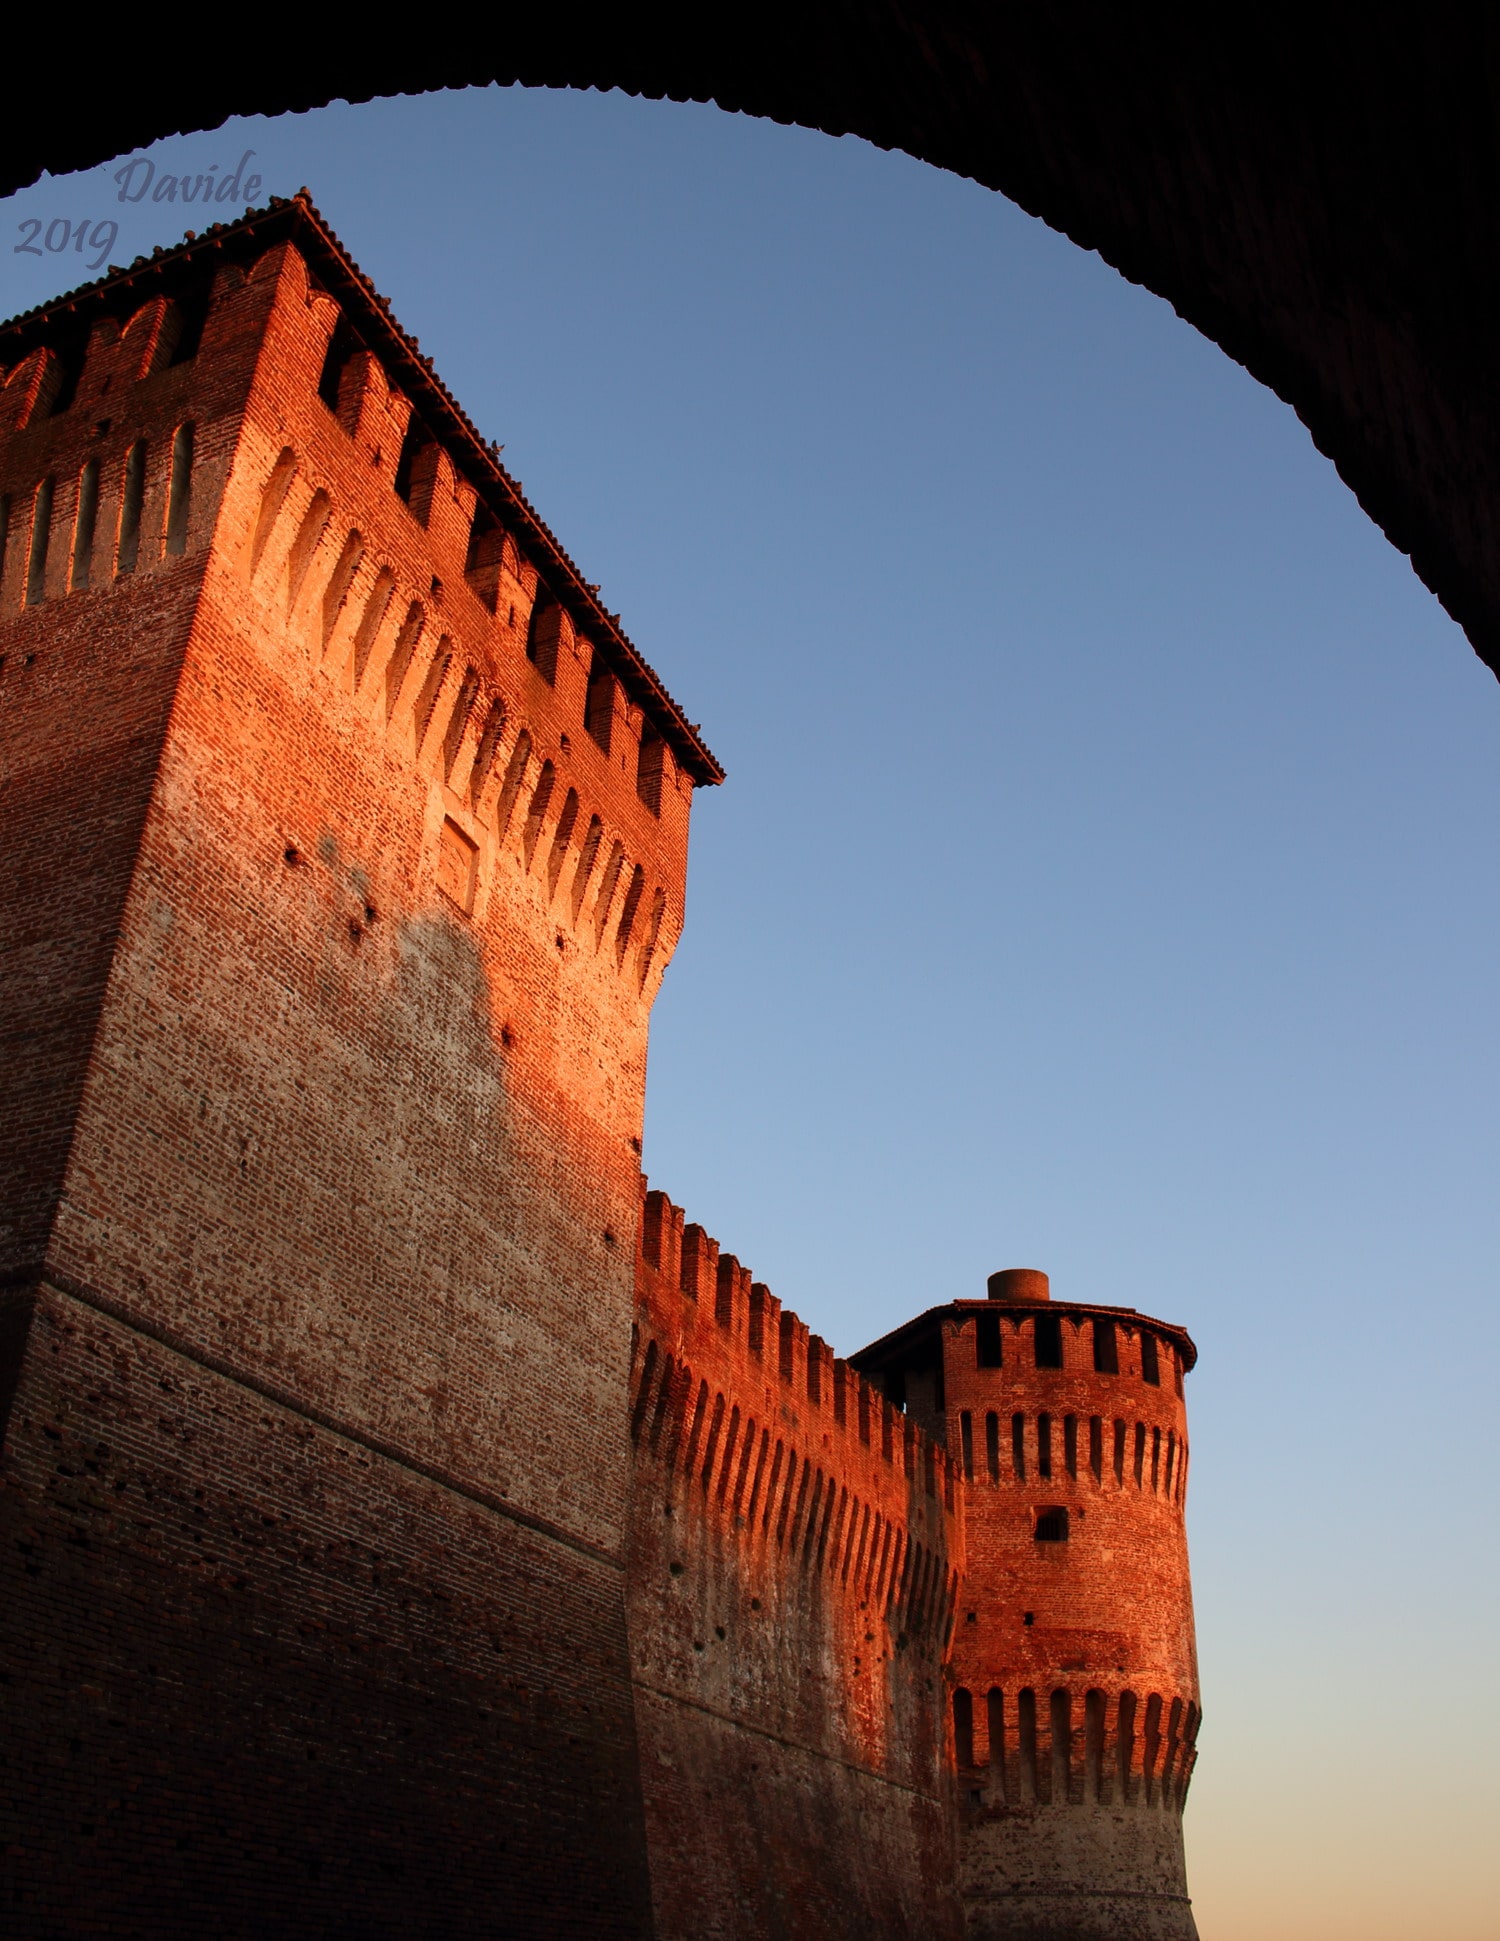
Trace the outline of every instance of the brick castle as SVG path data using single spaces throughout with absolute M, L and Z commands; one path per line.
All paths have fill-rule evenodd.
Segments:
M 939 1941 L 1184 1941 L 1192 1935 L 1180 1829 L 1199 1716 L 1184 1530 L 1186 1333 L 1130 1310 L 1051 1300 L 1044 1275 L 1013 1269 L 842 1360 L 640 1174 L 648 1013 L 681 929 L 691 795 L 722 776 L 706 745 L 303 195 L 138 262 L 0 329 L 0 1347 L 5 1923 L 14 1936 L 921 1937 Z

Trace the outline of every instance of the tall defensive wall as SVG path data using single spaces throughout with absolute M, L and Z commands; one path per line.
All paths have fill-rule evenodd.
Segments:
M 6 865 L 0 902 L 0 1261 L 7 1438 L 0 1506 L 0 1655 L 6 1668 L 5 1902 L 10 1933 L 643 1936 L 651 1926 L 625 1614 L 628 1373 L 648 1009 L 680 928 L 691 789 L 719 776 L 711 755 L 304 197 L 139 262 L 0 331 L 0 812 Z
M 992 1274 L 986 1299 L 934 1307 L 850 1359 L 918 1422 L 945 1440 L 964 1479 L 966 1562 L 949 1662 L 952 1744 L 959 1789 L 961 1891 L 972 1941 L 1196 1941 L 1183 1858 L 1181 1813 L 1195 1755 L 1200 1706 L 1183 1511 L 1189 1457 L 1182 1380 L 1197 1354 L 1185 1330 L 1123 1308 L 1051 1302 L 1047 1276 L 1031 1269 Z
M 956 1888 L 952 1774 L 946 1741 L 944 1663 L 964 1566 L 957 1480 L 944 1440 L 891 1404 L 660 1192 L 644 1200 L 629 1422 L 634 1460 L 629 1541 L 629 1628 L 657 1931 L 662 1941 L 732 1936 L 735 1941 L 863 1941 L 869 1936 L 956 1941 L 963 1929 Z
M 701 739 L 303 196 L 141 261 L 0 329 L 0 1672 L 7 1723 L 0 1904 L 16 1936 L 499 1936 L 821 1941 L 1191 1941 L 1179 1822 L 1199 1721 L 1184 1534 L 1186 1334 L 1131 1310 L 1052 1303 L 1044 1275 L 994 1275 L 987 1299 L 935 1307 L 845 1363 L 639 1174 L 648 1014 L 681 927 L 691 793 L 721 774 Z

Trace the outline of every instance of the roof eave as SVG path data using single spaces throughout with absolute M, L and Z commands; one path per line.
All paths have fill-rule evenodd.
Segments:
M 378 340 L 369 347 L 385 354 L 415 394 L 415 399 L 458 448 L 463 470 L 482 497 L 509 518 L 555 596 L 563 597 L 611 660 L 628 696 L 652 715 L 695 785 L 714 785 L 725 779 L 722 767 L 644 657 L 599 600 L 557 540 L 410 337 L 396 321 L 389 305 L 358 267 L 303 189 L 292 198 L 273 198 L 266 206 L 165 248 L 0 325 L 0 339 L 31 336 L 66 314 L 105 304 L 111 296 L 149 278 L 158 279 L 176 265 L 253 240 L 263 243 L 276 240 L 281 232 L 302 246 L 330 292 L 359 310 L 358 322 Z
M 944 1318 L 984 1313 L 1035 1314 L 1058 1313 L 1076 1317 L 1110 1319 L 1148 1328 L 1175 1341 L 1182 1354 L 1184 1369 L 1191 1371 L 1197 1360 L 1197 1347 L 1184 1327 L 1161 1320 L 1133 1308 L 1054 1300 L 1034 1302 L 993 1301 L 980 1299 L 952 1301 L 930 1308 L 846 1358 L 855 1369 L 890 1359 L 907 1339 L 929 1329 L 935 1329 Z

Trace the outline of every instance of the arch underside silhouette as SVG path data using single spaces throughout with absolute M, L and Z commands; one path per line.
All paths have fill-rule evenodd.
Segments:
M 647 97 L 695 100 L 899 149 L 996 189 L 1158 295 L 1293 407 L 1364 507 L 1500 674 L 1500 451 L 1494 312 L 1500 272 L 1495 124 L 1500 27 L 1486 9 L 1317 3 L 1289 12 L 1243 4 L 1156 13 L 1093 0 L 1012 6 L 919 0 L 805 0 L 681 13 L 554 1 L 548 8 L 491 17 L 428 16 L 405 34 L 371 34 L 343 10 L 305 9 L 294 27 L 271 32 L 247 20 L 231 60 L 199 67 L 187 92 L 161 38 L 127 12 L 91 25 L 89 62 L 72 64 L 48 125 L 17 117 L 0 140 L 0 190 L 96 164 L 163 136 L 217 127 L 226 117 L 494 82 L 623 90 Z

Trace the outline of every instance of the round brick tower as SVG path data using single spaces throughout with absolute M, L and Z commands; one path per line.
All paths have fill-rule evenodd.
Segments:
M 1196 1941 L 1186 1888 L 1181 1819 L 1200 1715 L 1184 1516 L 1187 1450 L 1182 1378 L 1197 1356 L 1186 1332 L 1131 1309 L 1053 1302 L 1045 1274 L 1015 1268 L 990 1276 L 987 1298 L 934 1308 L 852 1359 L 948 1446 L 964 1477 L 966 1560 L 950 1653 L 950 1722 L 961 1830 L 961 1887 L 972 1941 Z

